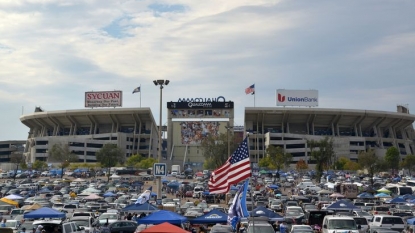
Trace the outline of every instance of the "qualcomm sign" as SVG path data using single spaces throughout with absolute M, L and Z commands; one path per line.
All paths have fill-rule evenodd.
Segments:
M 226 102 L 224 97 L 222 96 L 220 96 L 216 98 L 179 98 L 177 102 L 190 102 L 194 103 L 211 102 Z
M 277 106 L 303 106 L 314 107 L 318 106 L 318 91 L 316 90 L 293 90 L 277 89 L 276 94 L 276 98 Z

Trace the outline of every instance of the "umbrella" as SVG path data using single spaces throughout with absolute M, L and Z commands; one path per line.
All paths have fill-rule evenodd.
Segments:
M 402 198 L 399 197 L 395 198 L 389 201 L 389 203 L 407 203 L 405 202 L 407 201 Z
M 357 198 L 368 199 L 374 198 L 374 196 L 372 194 L 364 192 L 364 193 L 359 194 L 357 197 Z
M 168 187 L 173 188 L 177 188 L 181 185 L 177 182 L 169 182 L 171 183 L 167 184 Z
M 111 192 L 108 192 L 104 194 L 103 197 L 112 197 L 117 196 L 117 195 Z
M 273 184 L 269 186 L 269 188 L 274 189 L 278 189 L 279 187 L 277 185 Z
M 10 200 L 15 200 L 24 199 L 24 198 L 18 195 L 13 194 L 3 197 L 6 198 Z
M 334 193 L 330 195 L 330 197 L 335 198 L 342 198 L 345 196 L 339 193 Z
M 24 214 L 24 218 L 36 219 L 43 218 L 64 218 L 66 213 L 60 212 L 51 208 L 46 207 L 42 207 L 42 208 L 36 210 L 28 213 Z
M 324 189 L 317 192 L 319 194 L 330 194 L 334 192 L 327 190 Z
M 391 191 L 383 187 L 384 188 L 382 188 L 378 190 L 377 191 L 377 192 L 382 193 L 386 193 L 390 194 L 391 192 Z
M 163 222 L 165 223 L 158 224 L 141 231 L 143 233 L 182 233 L 187 233 L 189 232 L 181 228 L 171 224 L 167 222 Z
M 102 199 L 102 197 L 97 195 L 93 193 L 88 196 L 83 199 L 87 200 L 93 200 Z
M 384 193 L 378 193 L 380 194 L 376 194 L 375 197 L 380 198 L 387 198 L 392 197 L 388 194 Z
M 16 202 L 12 200 L 5 198 L 1 198 L 0 200 L 6 203 L 17 207 L 18 209 L 19 205 L 17 202 Z
M 29 210 L 36 210 L 40 208 L 42 208 L 42 206 L 40 204 L 36 203 L 35 203 L 32 205 L 24 206 L 20 209 Z
M 137 220 L 138 224 L 160 224 L 166 222 L 168 222 L 172 224 L 181 224 L 187 221 L 187 218 L 176 213 L 169 211 L 164 210 L 160 210 L 160 211 L 155 212 L 143 218 Z

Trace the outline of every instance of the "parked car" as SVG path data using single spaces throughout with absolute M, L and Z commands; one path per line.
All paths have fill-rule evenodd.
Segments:
M 117 221 L 112 223 L 108 226 L 111 232 L 112 233 L 134 233 L 138 226 L 138 224 L 137 223 L 133 221 L 123 220 L 119 220 Z

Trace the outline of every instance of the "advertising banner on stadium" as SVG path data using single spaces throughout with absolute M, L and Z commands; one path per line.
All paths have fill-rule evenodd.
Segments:
M 100 107 L 122 107 L 122 91 L 101 91 L 99 92 L 85 92 L 85 107 L 89 108 Z
M 276 94 L 276 100 L 277 106 L 303 106 L 314 107 L 318 106 L 318 91 L 316 90 L 293 90 L 277 89 Z

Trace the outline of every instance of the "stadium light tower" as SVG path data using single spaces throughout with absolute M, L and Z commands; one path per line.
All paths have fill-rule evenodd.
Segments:
M 168 80 L 154 80 L 153 82 L 155 85 L 160 87 L 160 96 L 159 123 L 158 132 L 159 136 L 158 141 L 158 163 L 162 162 L 161 161 L 162 141 L 162 91 L 164 87 L 164 85 L 168 85 L 170 81 Z M 161 176 L 157 177 L 157 197 L 159 200 L 162 196 L 162 189 Z

